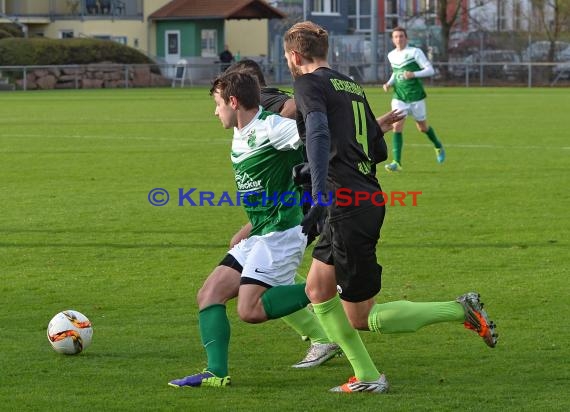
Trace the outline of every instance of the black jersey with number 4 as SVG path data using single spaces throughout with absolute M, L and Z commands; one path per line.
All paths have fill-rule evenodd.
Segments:
M 327 190 L 336 193 L 337 189 L 349 189 L 353 193 L 359 191 L 372 193 L 381 190 L 375 175 L 375 165 L 387 159 L 387 149 L 382 132 L 371 110 L 362 87 L 348 77 L 328 68 L 320 68 L 311 73 L 303 75 L 296 79 L 294 85 L 294 92 L 297 108 L 297 124 L 301 137 L 305 139 L 305 121 L 308 114 L 312 112 L 326 113 L 330 135 L 330 151 L 327 184 Z M 330 214 L 334 214 L 352 211 L 354 207 L 339 208 L 333 206 Z M 361 206 L 370 205 L 370 202 L 361 202 Z

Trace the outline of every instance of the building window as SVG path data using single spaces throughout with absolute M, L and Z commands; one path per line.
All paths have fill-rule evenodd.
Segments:
M 175 55 L 179 53 L 179 47 L 178 43 L 179 39 L 178 37 L 178 33 L 168 33 L 167 36 L 167 46 L 168 50 L 167 53 L 169 54 L 173 54 Z
M 127 37 L 125 36 L 113 36 L 112 35 L 111 40 L 115 42 L 123 45 L 127 45 Z
M 363 32 L 367 33 L 370 32 L 371 26 L 371 1 L 377 1 L 375 0 L 356 0 L 349 3 L 348 18 L 349 23 L 349 27 L 355 32 Z
M 514 3 L 513 6 L 513 30 L 518 31 L 522 30 L 521 18 L 522 14 L 521 9 L 521 5 L 518 3 Z
M 201 30 L 201 57 L 215 57 L 218 55 L 217 50 L 217 30 Z
M 73 38 L 74 36 L 74 31 L 72 30 L 60 30 L 59 34 L 59 38 L 62 39 L 69 38 Z
M 321 15 L 340 15 L 340 0 L 312 0 L 312 14 Z
M 505 2 L 504 1 L 502 2 L 498 2 L 497 6 L 498 18 L 498 24 L 497 31 L 503 31 L 507 29 L 507 22 L 505 6 Z
M 394 28 L 399 25 L 399 19 L 398 0 L 387 0 L 385 4 L 385 30 L 390 31 Z

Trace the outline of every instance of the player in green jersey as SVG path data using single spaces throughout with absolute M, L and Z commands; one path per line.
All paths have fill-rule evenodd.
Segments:
M 388 92 L 389 88 L 393 86 L 394 92 L 391 104 L 392 109 L 397 109 L 413 116 L 419 131 L 426 134 L 435 147 L 437 163 L 443 163 L 445 159 L 445 150 L 432 127 L 427 124 L 426 95 L 421 79 L 434 75 L 433 66 L 421 49 L 409 46 L 406 31 L 403 27 L 395 27 L 392 33 L 392 38 L 395 48 L 387 55 L 393 71 L 390 78 L 383 86 L 384 91 Z M 403 130 L 405 119 L 394 124 L 393 145 L 392 149 L 393 161 L 385 166 L 386 171 L 395 172 L 403 170 L 401 165 L 403 142 Z
M 241 319 L 250 323 L 259 323 L 293 314 L 300 310 L 305 310 L 309 301 L 304 291 L 305 284 L 294 285 L 295 274 L 303 256 L 307 240 L 300 225 L 303 216 L 299 191 L 292 179 L 292 168 L 302 162 L 301 141 L 294 121 L 263 110 L 260 104 L 260 90 L 258 81 L 250 74 L 237 72 L 226 72 L 215 80 L 210 92 L 216 104 L 215 113 L 225 129 L 232 128 L 234 132 L 232 144 L 231 155 L 237 189 L 252 227 L 249 237 L 236 244 L 210 275 L 198 293 L 200 334 L 208 359 L 208 365 L 202 372 L 169 382 L 173 387 L 227 386 L 230 382 L 228 371 L 228 351 L 230 336 L 230 328 L 225 303 L 233 297 L 226 292 L 239 289 L 237 309 Z M 327 352 L 327 356 L 336 354 L 339 350 L 337 345 L 331 344 L 335 349 Z M 287 194 L 287 202 L 281 201 L 280 194 Z M 319 322 L 313 322 L 313 326 L 320 328 Z
M 291 94 L 277 88 L 267 86 L 265 77 L 259 64 L 250 59 L 244 59 L 235 63 L 228 68 L 228 71 L 236 71 L 248 73 L 256 77 L 260 85 L 260 103 L 263 108 L 268 111 L 279 114 L 284 117 L 295 119 L 296 109 L 294 100 Z M 251 222 L 247 222 L 230 240 L 230 248 L 249 236 L 251 229 Z
M 329 360 L 340 352 L 340 348 L 330 341 L 311 310 L 304 309 L 282 318 L 285 323 L 301 335 L 303 340 L 309 340 L 311 344 L 304 358 L 292 366 L 296 368 L 305 368 L 317 366 Z M 258 80 L 260 87 L 260 104 L 267 111 L 279 114 L 284 117 L 295 119 L 296 105 L 291 93 L 267 85 L 265 77 L 259 64 L 250 59 L 243 59 L 229 67 L 227 72 L 237 71 L 251 74 Z M 222 282 L 208 281 L 204 285 L 202 295 L 208 295 L 214 292 L 220 296 L 225 292 L 224 298 L 228 300 L 237 297 L 239 284 L 236 284 L 234 288 L 228 290 L 227 283 Z M 248 221 L 232 238 L 230 242 L 230 249 L 251 235 L 252 223 Z M 306 283 L 305 278 L 298 274 L 295 279 L 296 283 Z M 302 190 L 310 193 L 310 184 L 302 186 Z M 315 233 L 308 237 L 308 245 L 312 242 L 317 234 Z M 303 210 L 305 211 L 309 205 L 304 205 Z

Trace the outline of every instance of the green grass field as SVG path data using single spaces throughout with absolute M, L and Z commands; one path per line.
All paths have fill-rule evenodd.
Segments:
M 404 173 L 394 175 L 378 172 L 384 191 L 422 191 L 417 207 L 389 207 L 378 255 L 385 271 L 380 302 L 402 299 L 422 301 L 451 300 L 469 290 L 479 290 L 492 318 L 497 322 L 501 341 L 493 351 L 462 325 L 440 324 L 406 335 L 361 334 L 374 360 L 391 381 L 392 391 L 386 395 L 335 395 L 326 391 L 349 377 L 352 370 L 345 358 L 338 358 L 314 370 L 296 370 L 289 367 L 303 357 L 307 345 L 279 320 L 253 326 L 238 321 L 233 301 L 228 307 L 233 331 L 229 367 L 234 382 L 231 388 L 173 389 L 166 381 L 201 370 L 205 360 L 197 329 L 196 293 L 203 280 L 224 255 L 231 235 L 244 223 L 245 215 L 239 207 L 178 207 L 175 200 L 163 207 L 152 207 L 147 200 L 148 191 L 159 186 L 168 190 L 175 199 L 178 188 L 235 192 L 229 157 L 230 132 L 221 128 L 206 88 L 189 89 L 33 92 L 0 93 L 0 404 L 3 410 L 170 411 L 565 411 L 570 409 L 569 268 L 569 197 L 568 89 L 428 89 L 428 118 L 447 148 L 448 160 L 440 167 L 426 138 L 409 121 L 405 128 Z M 93 344 L 81 355 L 68 357 L 53 352 L 45 336 L 47 323 L 56 312 L 72 308 L 85 313 L 94 325 Z M 369 98 L 377 115 L 389 109 L 389 97 L 379 89 L 368 88 Z M 310 257 L 307 252 L 301 272 L 306 273 Z

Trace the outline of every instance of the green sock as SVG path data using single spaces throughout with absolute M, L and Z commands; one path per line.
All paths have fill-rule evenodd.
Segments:
M 312 344 L 319 343 L 330 343 L 330 340 L 314 313 L 305 307 L 302 309 L 281 318 L 285 323 L 293 329 L 301 336 L 308 336 L 310 339 Z
M 402 132 L 394 132 L 393 135 L 393 146 L 392 150 L 394 159 L 397 163 L 401 164 L 401 157 L 403 145 L 403 136 Z
M 368 318 L 369 330 L 384 333 L 397 333 L 414 332 L 423 327 L 431 324 L 443 322 L 463 322 L 465 318 L 465 313 L 462 305 L 454 301 L 446 302 L 423 302 L 395 301 L 382 304 L 373 305 Z
M 230 337 L 230 326 L 226 311 L 226 306 L 222 304 L 215 304 L 202 309 L 199 313 L 199 326 L 202 343 L 206 351 L 208 363 L 206 369 L 219 377 L 224 377 L 228 375 L 228 352 Z
M 356 378 L 363 381 L 370 381 L 377 380 L 380 375 L 369 355 L 364 345 L 358 332 L 350 324 L 345 313 L 339 297 L 337 295 L 328 301 L 318 304 L 313 304 L 315 313 L 327 334 L 333 342 L 339 344 L 353 368 Z
M 434 144 L 435 148 L 441 148 L 442 146 L 442 144 L 438 139 L 431 125 L 425 133 L 428 137 L 430 141 Z
M 268 319 L 275 319 L 284 317 L 306 307 L 310 302 L 305 293 L 305 283 L 300 284 L 283 286 L 276 286 L 269 289 L 262 294 L 261 299 Z

